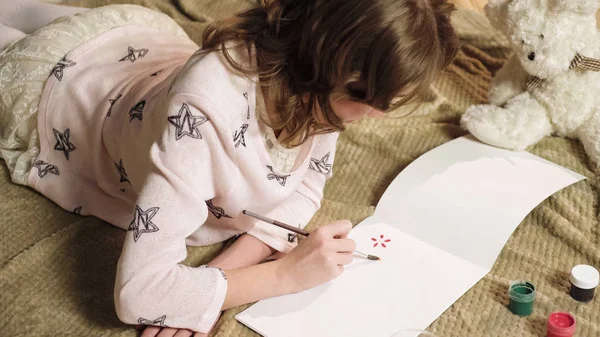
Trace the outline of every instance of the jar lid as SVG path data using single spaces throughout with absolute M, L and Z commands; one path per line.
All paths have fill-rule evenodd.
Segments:
M 600 274 L 594 267 L 587 265 L 577 265 L 572 269 L 570 279 L 572 284 L 577 287 L 583 289 L 592 289 L 598 286 L 600 279 Z

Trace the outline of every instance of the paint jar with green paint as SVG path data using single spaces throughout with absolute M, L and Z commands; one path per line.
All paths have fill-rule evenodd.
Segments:
M 510 283 L 509 292 L 509 296 L 510 300 L 509 305 L 509 310 L 514 314 L 520 316 L 529 316 L 533 310 L 533 306 L 536 294 L 535 286 L 531 283 L 526 281 L 514 281 Z

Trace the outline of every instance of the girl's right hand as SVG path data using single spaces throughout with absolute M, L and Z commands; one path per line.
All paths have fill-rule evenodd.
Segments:
M 311 233 L 308 237 L 301 242 L 285 256 L 276 262 L 280 263 L 279 270 L 280 279 L 291 292 L 298 292 L 303 291 L 327 282 L 339 276 L 344 270 L 344 265 L 350 264 L 353 260 L 353 252 L 356 247 L 354 240 L 346 238 L 353 225 L 346 220 L 341 220 L 319 228 Z

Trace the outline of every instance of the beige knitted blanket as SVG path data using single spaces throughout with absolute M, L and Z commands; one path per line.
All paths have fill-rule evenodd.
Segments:
M 136 330 L 119 322 L 113 307 L 113 288 L 116 266 L 125 232 L 94 218 L 84 218 L 64 211 L 32 190 L 10 183 L 6 168 L 2 163 L 0 173 L 0 336 L 137 336 Z M 597 218 L 598 186 L 595 172 L 579 142 L 560 138 L 546 138 L 528 151 L 585 175 L 588 179 L 562 190 L 539 205 L 522 223 L 506 245 L 492 271 L 461 298 L 428 328 L 439 337 L 545 337 L 545 322 L 549 313 L 556 310 L 572 311 L 578 321 L 577 336 L 600 336 L 600 298 L 588 304 L 579 304 L 570 298 L 568 272 L 574 264 L 585 263 L 600 267 L 600 229 Z M 374 206 L 390 182 L 413 160 L 437 146 L 465 134 L 459 125 L 459 118 L 468 105 L 484 101 L 491 76 L 502 64 L 507 52 L 505 40 L 489 26 L 486 19 L 474 12 L 459 11 L 453 20 L 464 44 L 456 62 L 432 85 L 424 105 L 410 116 L 402 117 L 407 111 L 399 111 L 384 120 L 366 120 L 349 128 L 339 138 L 334 177 L 327 185 L 323 205 L 310 226 L 341 218 L 350 218 L 355 224 L 373 213 Z M 203 24 L 248 6 L 252 0 L 75 0 L 70 4 L 91 7 L 113 3 L 138 3 L 170 14 L 197 41 Z M 536 284 L 539 292 L 532 315 L 523 319 L 513 315 L 505 308 L 508 303 L 507 288 L 510 280 L 525 279 Z M 233 316 L 246 307 L 226 311 L 213 332 L 214 336 L 254 337 L 258 335 L 237 322 Z M 189 249 L 186 264 L 199 265 L 217 254 L 222 245 Z

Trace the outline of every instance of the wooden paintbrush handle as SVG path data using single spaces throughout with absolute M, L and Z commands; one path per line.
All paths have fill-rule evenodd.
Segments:
M 309 236 L 309 232 L 307 232 L 299 228 L 280 222 L 276 220 L 273 220 L 273 224 L 280 227 L 285 229 L 296 233 L 301 235 L 308 236 Z
M 285 229 L 301 235 L 307 236 L 310 234 L 309 233 L 301 229 L 281 222 L 273 219 L 268 218 L 258 214 L 245 210 L 243 210 L 243 214 L 257 219 L 263 221 L 263 222 L 272 224 Z

